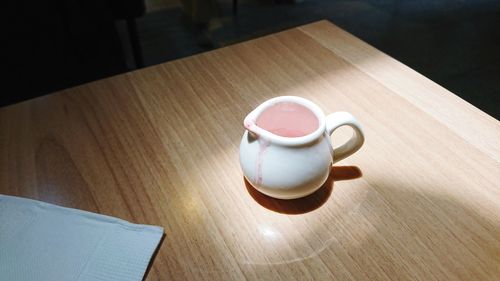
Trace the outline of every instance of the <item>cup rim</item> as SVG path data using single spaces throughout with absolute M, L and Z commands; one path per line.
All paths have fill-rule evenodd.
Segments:
M 303 145 L 315 141 L 323 135 L 325 131 L 325 115 L 319 106 L 307 99 L 297 96 L 279 96 L 267 100 L 258 106 L 245 117 L 244 121 L 244 125 L 247 130 L 255 134 L 260 138 L 263 138 L 271 142 L 283 145 Z M 300 137 L 285 137 L 274 134 L 256 125 L 257 117 L 267 108 L 281 102 L 292 102 L 304 106 L 313 112 L 318 119 L 318 128 L 311 133 Z

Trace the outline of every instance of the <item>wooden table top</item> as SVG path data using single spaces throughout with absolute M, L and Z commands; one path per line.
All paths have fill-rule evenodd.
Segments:
M 428 79 L 328 22 L 322 21 L 244 43 L 106 79 L 0 109 L 0 194 L 21 196 L 118 217 L 134 222 L 164 226 L 166 234 L 145 280 L 500 280 L 500 127 L 499 122 Z M 265 100 L 278 95 L 298 95 L 314 101 L 327 113 L 349 110 L 364 126 L 367 141 L 360 151 L 335 165 L 328 181 L 319 191 L 306 198 L 289 201 L 276 200 L 262 195 L 245 184 L 239 165 L 238 151 L 245 115 Z M 334 134 L 335 142 L 341 142 L 351 132 L 346 129 Z

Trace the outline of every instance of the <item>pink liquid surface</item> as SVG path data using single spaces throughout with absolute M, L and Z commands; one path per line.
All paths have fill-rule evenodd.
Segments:
M 293 102 L 281 102 L 267 108 L 259 115 L 256 121 L 257 126 L 274 134 L 285 137 L 299 137 L 307 135 L 315 131 L 319 125 L 319 121 L 313 112 L 304 106 Z

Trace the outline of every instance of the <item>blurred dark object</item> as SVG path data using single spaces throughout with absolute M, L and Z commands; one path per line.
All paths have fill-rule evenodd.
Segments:
M 13 103 L 59 90 L 127 71 L 123 49 L 114 24 L 114 19 L 124 19 L 128 21 L 144 14 L 145 10 L 144 0 L 61 0 L 31 1 L 11 1 L 5 11 L 9 11 L 5 19 L 7 25 L 4 25 L 6 37 L 4 43 L 7 50 L 3 52 L 6 71 L 4 87 L 1 93 L 0 106 Z M 139 47 L 139 41 L 136 34 L 130 37 L 133 44 L 134 39 Z
M 232 7 L 232 12 L 233 16 L 237 15 L 238 9 L 238 0 L 233 0 Z
M 218 4 L 216 0 L 180 0 L 182 8 L 183 15 L 185 20 L 185 24 L 191 29 L 195 36 L 198 45 L 205 48 L 213 48 L 214 44 L 211 33 L 210 26 L 211 21 L 217 17 L 219 13 L 219 9 Z
M 116 19 L 120 19 L 135 18 L 143 16 L 145 14 L 146 8 L 144 0 L 109 0 L 112 8 L 112 12 Z M 105 0 L 101 2 L 106 2 Z
M 134 57 L 136 68 L 142 68 L 144 65 L 144 61 L 138 33 L 137 28 L 137 24 L 135 19 L 144 15 L 146 11 L 145 3 L 144 0 L 111 0 L 115 19 L 122 20 L 126 20 L 128 34 L 130 39 L 130 43 L 132 48 L 132 52 Z

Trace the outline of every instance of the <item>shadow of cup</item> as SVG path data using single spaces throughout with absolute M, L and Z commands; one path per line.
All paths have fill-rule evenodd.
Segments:
M 319 208 L 326 202 L 333 192 L 334 181 L 338 181 L 354 179 L 361 177 L 362 173 L 358 167 L 354 166 L 336 166 L 332 168 L 328 177 L 324 184 L 315 192 L 307 196 L 300 198 L 288 200 L 278 199 L 266 195 L 256 190 L 244 177 L 244 182 L 248 192 L 254 200 L 262 206 L 272 211 L 284 214 L 302 214 L 310 212 Z

